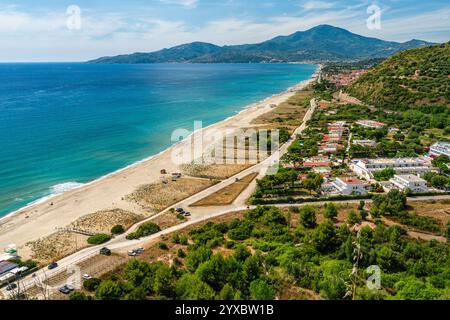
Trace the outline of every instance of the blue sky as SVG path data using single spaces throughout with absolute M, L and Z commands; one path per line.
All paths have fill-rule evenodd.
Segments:
M 278 35 L 285 35 L 301 30 L 305 30 L 320 24 L 329 24 L 341 27 L 362 35 L 397 41 L 406 41 L 413 38 L 439 42 L 450 41 L 450 2 L 441 0 L 390 0 L 376 1 L 354 0 L 336 1 L 294 0 L 127 0 L 120 1 L 108 0 L 39 0 L 28 0 L 16 1 L 0 0 L 0 61 L 81 61 L 101 56 L 135 52 L 146 52 L 194 41 L 210 42 L 221 45 L 232 44 L 254 43 L 266 40 Z M 381 10 L 381 29 L 369 30 L 366 22 L 369 16 L 366 9 L 372 5 L 377 5 Z M 75 5 L 81 9 L 81 25 L 79 29 L 68 29 L 67 24 L 67 7 Z

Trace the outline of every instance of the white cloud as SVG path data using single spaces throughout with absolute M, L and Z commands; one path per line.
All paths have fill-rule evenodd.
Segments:
M 186 8 L 191 9 L 196 8 L 198 5 L 199 0 L 158 0 L 161 2 L 171 4 L 175 4 L 180 5 Z
M 308 1 L 302 5 L 303 8 L 307 10 L 323 9 L 327 9 L 335 7 L 335 3 L 333 2 L 315 1 Z
M 403 18 L 389 19 L 382 17 L 382 30 L 369 31 L 366 26 L 367 13 L 363 10 L 350 8 L 314 11 L 304 11 L 301 16 L 283 15 L 268 17 L 263 20 L 248 18 L 225 18 L 208 22 L 200 27 L 194 27 L 181 20 L 170 20 L 162 18 L 139 18 L 127 16 L 122 13 L 99 14 L 98 12 L 82 11 L 82 30 L 67 30 L 65 12 L 27 13 L 13 7 L 0 11 L 0 61 L 75 61 L 92 59 L 100 56 L 152 51 L 194 41 L 210 42 L 220 45 L 255 43 L 263 41 L 279 35 L 287 35 L 297 31 L 305 30 L 324 23 L 346 28 L 355 33 L 391 40 L 404 41 L 413 38 L 435 41 L 448 41 L 450 8 L 433 12 L 419 14 Z

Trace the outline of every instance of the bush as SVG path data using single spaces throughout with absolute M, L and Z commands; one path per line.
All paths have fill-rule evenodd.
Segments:
M 93 279 L 85 280 L 83 284 L 84 289 L 88 291 L 93 292 L 97 289 L 101 282 L 101 280 L 96 278 L 91 278 Z
M 111 229 L 111 233 L 115 235 L 123 234 L 125 232 L 125 228 L 121 225 L 116 225 Z
M 83 293 L 79 292 L 74 292 L 70 295 L 69 299 L 72 300 L 77 301 L 92 300 L 92 298 Z
M 326 204 L 326 205 L 324 214 L 326 218 L 331 219 L 336 218 L 338 214 L 338 212 L 335 205 L 333 203 L 330 203 Z
M 181 249 L 178 249 L 177 256 L 180 258 L 184 258 L 186 257 L 186 253 Z
M 93 236 L 92 236 L 87 239 L 87 242 L 92 245 L 97 245 L 102 244 L 109 241 L 111 238 L 111 236 L 106 234 L 97 234 Z
M 161 230 L 159 226 L 157 224 L 150 222 L 140 225 L 137 231 L 129 234 L 126 238 L 129 240 L 139 239 L 140 238 L 149 236 L 158 232 Z
M 166 243 L 162 242 L 158 243 L 158 248 L 162 250 L 168 250 L 168 247 Z
M 300 209 L 300 221 L 303 226 L 310 229 L 316 227 L 316 213 L 314 208 L 310 206 L 305 206 Z

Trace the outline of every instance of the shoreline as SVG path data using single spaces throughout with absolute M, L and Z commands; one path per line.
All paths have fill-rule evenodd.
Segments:
M 157 173 L 164 168 L 169 172 L 178 172 L 178 166 L 167 162 L 172 152 L 189 142 L 193 135 L 203 131 L 208 131 L 228 127 L 241 127 L 243 123 L 248 125 L 249 121 L 271 110 L 270 103 L 280 104 L 288 99 L 298 91 L 303 89 L 317 78 L 322 67 L 320 63 L 311 77 L 295 85 L 288 88 L 284 91 L 273 95 L 244 107 L 239 112 L 229 117 L 193 132 L 183 140 L 175 143 L 162 151 L 124 167 L 62 193 L 45 196 L 30 203 L 0 218 L 0 246 L 6 246 L 10 243 L 16 243 L 19 249 L 28 242 L 52 234 L 58 227 L 64 227 L 78 218 L 97 211 L 100 207 L 106 209 L 116 206 L 126 194 L 133 192 L 135 188 L 144 183 L 151 183 L 157 181 L 154 173 L 146 172 L 159 167 Z M 103 193 L 98 194 L 97 190 L 92 190 L 97 187 L 103 191 L 107 190 L 112 192 L 110 186 L 114 183 L 118 184 L 129 178 L 137 181 L 122 187 L 122 197 L 118 197 L 111 194 L 107 196 Z M 91 210 L 80 208 L 79 204 L 86 206 L 87 200 L 94 201 L 94 205 Z M 103 199 L 85 199 L 89 197 L 92 198 L 103 197 Z M 25 230 L 35 230 L 29 235 Z M 149 180 L 142 177 L 147 173 Z M 64 213 L 56 215 L 57 211 L 63 211 Z M 33 229 L 40 229 L 47 232 L 41 232 Z M 74 213 L 79 207 L 79 213 Z M 25 229 L 22 234 L 19 229 Z M 143 180 L 140 184 L 137 180 Z M 10 233 L 10 239 L 6 239 Z M 34 228 L 29 225 L 34 224 Z M 67 204 L 71 202 L 72 206 Z

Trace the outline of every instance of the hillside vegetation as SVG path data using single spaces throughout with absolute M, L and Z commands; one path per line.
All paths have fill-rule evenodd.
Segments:
M 350 87 L 347 89 L 350 94 L 368 103 L 373 105 L 390 109 L 408 109 L 412 107 L 431 106 L 450 106 L 450 42 L 444 44 L 401 52 L 388 59 L 363 76 Z
M 365 37 L 352 33 L 344 29 L 326 25 L 320 25 L 305 31 L 299 31 L 287 36 L 279 36 L 267 41 L 254 44 L 234 45 L 221 47 L 210 43 L 194 42 L 150 53 L 137 53 L 112 57 L 103 57 L 89 62 L 92 63 L 165 63 L 169 62 L 186 63 L 248 63 L 318 61 L 341 61 L 383 57 L 387 57 L 398 51 L 430 45 L 428 42 L 416 40 L 401 43 Z

